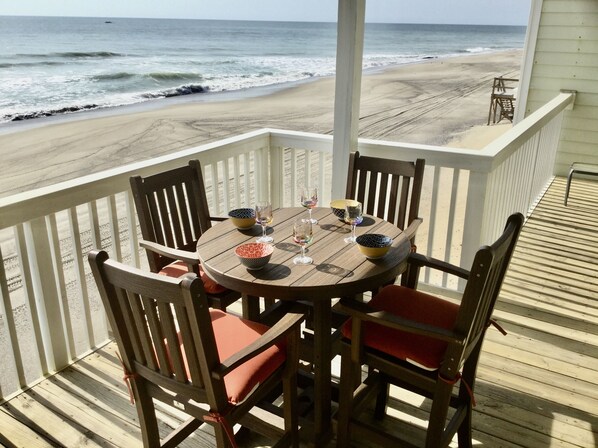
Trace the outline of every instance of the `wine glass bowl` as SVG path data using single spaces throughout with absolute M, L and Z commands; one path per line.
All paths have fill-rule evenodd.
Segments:
M 293 263 L 297 265 L 307 265 L 312 263 L 313 259 L 305 255 L 305 246 L 311 242 L 313 237 L 313 233 L 312 222 L 308 219 L 299 219 L 295 221 L 293 229 L 293 241 L 301 247 L 301 254 L 293 259 Z
M 265 201 L 261 201 L 256 204 L 255 211 L 255 218 L 256 222 L 262 226 L 262 236 L 255 241 L 263 243 L 268 243 L 273 242 L 273 238 L 267 235 L 267 225 L 271 223 L 273 219 L 272 206 L 270 202 Z
M 239 229 L 244 230 L 251 228 L 256 224 L 256 214 L 254 209 L 250 208 L 240 208 L 229 211 L 228 215 L 233 225 Z
M 358 223 L 362 221 L 362 203 L 355 201 L 347 201 L 345 208 L 345 213 L 344 218 L 345 222 L 351 225 L 351 236 L 344 239 L 345 242 L 353 244 L 356 241 L 355 228 Z
M 318 223 L 317 219 L 312 218 L 312 209 L 315 208 L 318 202 L 318 191 L 317 187 L 304 187 L 300 189 L 300 201 L 302 206 L 308 209 L 309 215 L 309 219 L 313 225 Z

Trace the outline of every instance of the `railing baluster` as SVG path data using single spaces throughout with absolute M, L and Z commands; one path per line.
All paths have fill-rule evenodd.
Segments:
M 448 220 L 447 237 L 445 251 L 445 260 L 450 261 L 452 253 L 453 236 L 454 232 L 456 215 L 456 211 L 458 200 L 458 190 L 460 175 L 460 170 L 455 169 L 453 173 L 453 177 L 451 193 L 451 197 L 448 216 Z M 444 287 L 448 287 L 448 275 L 443 273 L 442 286 Z
M 93 321 L 89 304 L 89 298 L 82 258 L 82 253 L 79 222 L 76 208 L 72 208 L 68 210 L 69 216 L 71 247 L 71 252 L 73 259 L 76 282 L 76 287 L 81 306 L 84 312 L 84 330 L 87 336 L 87 349 L 96 345 L 93 329 Z
M 102 247 L 99 219 L 96 200 L 93 200 L 88 203 L 88 211 L 93 248 L 97 249 L 101 249 Z
M 52 247 L 53 268 L 57 278 L 59 290 L 59 294 L 61 301 L 61 310 L 64 317 L 65 332 L 69 354 L 69 359 L 74 359 L 76 351 L 74 335 L 70 310 L 66 286 L 66 282 L 62 258 L 62 252 L 60 246 L 60 240 L 56 218 L 56 214 L 53 214 L 48 217 L 48 223 L 50 228 Z
M 118 222 L 118 215 L 115 195 L 110 195 L 108 198 L 108 211 L 109 225 L 111 234 L 111 238 L 113 250 L 113 255 L 117 260 L 122 261 L 122 252 L 120 238 L 120 234 Z
M 0 246 L 0 293 L 2 300 L 0 303 L 0 312 L 4 317 L 8 332 L 7 336 L 12 350 L 12 358 L 16 371 L 16 378 L 18 382 L 18 386 L 21 388 L 26 386 L 26 380 L 25 373 L 18 336 L 15 323 L 12 304 L 8 287 L 6 272 L 4 266 L 2 251 Z M 2 384 L 0 381 L 0 399 L 4 396 L 1 386 Z M 3 362 L 3 369 L 8 369 L 9 363 Z
M 225 212 L 231 209 L 240 207 L 241 201 L 241 194 L 239 181 L 241 173 L 240 172 L 240 158 L 242 157 L 241 153 L 233 158 L 233 176 L 234 184 L 233 182 L 234 196 L 234 207 L 231 207 L 229 203 L 225 203 L 224 212 Z
M 229 205 L 230 201 L 230 185 L 229 185 L 231 177 L 230 176 L 230 166 L 231 158 L 223 160 L 223 179 L 222 183 L 223 187 L 223 199 L 220 203 L 222 209 L 217 213 L 220 215 L 224 214 L 224 210 L 228 210 L 230 209 Z
M 129 244 L 132 262 L 136 267 L 140 267 L 139 243 L 137 229 L 137 218 L 133 196 L 131 190 L 127 190 L 125 194 L 125 199 L 126 213 L 129 232 Z
M 282 148 L 271 148 L 270 155 L 271 163 L 270 161 L 272 184 L 271 199 L 273 207 L 277 208 L 284 205 L 284 152 Z
M 430 211 L 430 224 L 428 228 L 427 255 L 430 256 L 434 256 L 433 250 L 434 246 L 435 222 L 436 224 L 437 220 L 432 218 L 433 215 L 437 209 L 438 193 L 440 189 L 440 167 L 435 165 L 434 170 L 432 193 Z M 424 281 L 429 284 L 430 281 L 430 270 L 426 268 L 424 276 Z M 435 216 L 438 216 L 437 212 Z

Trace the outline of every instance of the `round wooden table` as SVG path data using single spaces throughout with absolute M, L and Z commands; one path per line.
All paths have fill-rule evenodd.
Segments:
M 340 297 L 353 297 L 367 291 L 371 291 L 393 280 L 405 270 L 410 249 L 410 242 L 395 225 L 378 218 L 364 215 L 364 221 L 356 228 L 356 234 L 381 233 L 394 239 L 389 252 L 382 258 L 371 261 L 362 255 L 356 244 L 346 244 L 343 239 L 350 234 L 350 226 L 339 220 L 329 208 L 315 208 L 312 213 L 319 222 L 314 225 L 313 240 L 307 248 L 307 254 L 314 260 L 311 265 L 294 265 L 292 260 L 301 250 L 292 240 L 293 222 L 298 218 L 307 218 L 308 214 L 305 208 L 285 208 L 274 211 L 274 220 L 267 233 L 274 238 L 275 249 L 270 261 L 262 270 L 249 270 L 242 265 L 233 251 L 240 244 L 253 241 L 261 234 L 261 227 L 257 225 L 248 230 L 237 230 L 229 220 L 213 226 L 200 237 L 197 247 L 202 266 L 208 275 L 220 284 L 230 289 L 241 292 L 246 298 L 245 317 L 256 319 L 259 314 L 259 297 L 272 299 L 309 301 L 313 303 L 314 359 L 314 393 L 315 397 L 314 440 L 316 445 L 327 439 L 331 428 L 331 300 Z

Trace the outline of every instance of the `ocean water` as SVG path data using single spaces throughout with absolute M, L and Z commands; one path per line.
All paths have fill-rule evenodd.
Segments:
M 335 75 L 336 23 L 222 21 L 112 18 L 12 17 L 0 16 L 0 122 L 16 121 L 50 115 L 150 101 L 165 97 L 241 90 L 261 86 L 275 86 L 317 77 Z M 491 26 L 389 24 L 367 24 L 363 65 L 366 70 L 414 62 L 429 58 L 497 51 L 524 47 L 525 27 Z

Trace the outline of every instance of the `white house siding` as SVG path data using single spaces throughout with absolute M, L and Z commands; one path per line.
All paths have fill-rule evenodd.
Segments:
M 598 0 L 543 0 L 525 114 L 527 116 L 556 95 L 561 90 L 574 90 L 578 92 L 573 110 L 566 112 L 561 135 L 561 140 L 554 174 L 562 175 L 566 174 L 571 163 L 575 161 L 598 164 Z

